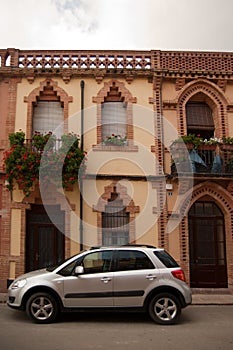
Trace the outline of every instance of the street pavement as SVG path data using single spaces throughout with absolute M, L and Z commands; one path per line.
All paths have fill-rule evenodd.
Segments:
M 46 325 L 35 324 L 27 317 L 26 313 L 11 309 L 7 307 L 6 302 L 0 305 L 0 346 L 1 350 L 39 350 L 43 349 L 58 350 L 151 350 L 198 350 L 233 350 L 233 305 L 191 305 L 183 310 L 178 324 L 174 325 L 159 325 L 151 321 L 147 314 L 123 313 L 85 313 L 63 314 L 57 322 Z

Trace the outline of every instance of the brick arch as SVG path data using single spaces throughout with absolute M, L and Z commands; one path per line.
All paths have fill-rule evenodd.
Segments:
M 137 101 L 136 97 L 133 97 L 129 90 L 126 88 L 124 83 L 119 81 L 115 79 L 111 79 L 110 81 L 106 82 L 104 82 L 104 86 L 100 89 L 97 95 L 98 96 L 93 97 L 93 102 L 98 104 L 97 105 L 97 144 L 101 144 L 102 140 L 102 132 L 101 111 L 101 104 L 104 103 L 105 99 L 110 91 L 110 88 L 114 86 L 118 88 L 118 90 L 126 103 L 127 103 L 127 138 L 130 143 L 130 140 L 133 140 L 133 111 L 132 104 L 137 102 Z
M 212 198 L 222 211 L 224 215 L 225 226 L 226 244 L 226 253 L 228 269 L 228 276 L 229 284 L 233 284 L 233 264 L 231 264 L 232 260 L 233 242 L 233 215 L 232 198 L 228 191 L 219 185 L 215 183 L 207 182 L 199 184 L 185 194 L 185 197 L 179 208 L 179 212 L 182 219 L 180 223 L 179 230 L 180 235 L 179 239 L 180 243 L 180 252 L 181 264 L 185 271 L 187 276 L 189 276 L 189 243 L 188 220 L 188 212 L 192 205 L 203 197 L 207 195 Z M 191 200 L 189 199 L 191 194 Z
M 43 92 L 46 86 L 51 86 L 52 88 L 56 93 L 59 98 L 60 102 L 63 104 L 64 112 L 64 125 L 65 131 L 67 131 L 68 111 L 68 103 L 73 101 L 73 97 L 69 96 L 62 88 L 57 85 L 59 84 L 51 79 L 45 79 L 45 80 L 41 82 L 39 87 L 35 88 L 29 95 L 24 97 L 24 102 L 28 103 L 27 104 L 27 119 L 26 134 L 26 138 L 31 138 L 32 130 L 33 107 L 33 103 L 35 103 L 41 92 Z
M 104 187 L 104 192 L 99 199 L 97 204 L 93 206 L 93 211 L 97 211 L 97 236 L 98 244 L 102 244 L 102 214 L 105 210 L 105 206 L 113 193 L 117 193 L 122 201 L 127 213 L 129 213 L 129 239 L 130 243 L 134 243 L 136 238 L 135 223 L 135 213 L 139 213 L 140 209 L 138 205 L 137 207 L 131 197 L 127 193 L 127 188 L 116 181 L 114 181 L 109 185 Z
M 228 134 L 227 108 L 228 102 L 222 90 L 217 86 L 213 83 L 203 79 L 201 79 L 189 83 L 185 85 L 177 98 L 177 114 L 178 128 L 178 132 L 181 136 L 186 134 L 187 130 L 186 117 L 185 107 L 187 102 L 195 95 L 200 92 L 206 96 L 213 111 L 214 111 L 213 116 L 216 133 L 216 137 L 221 137 Z

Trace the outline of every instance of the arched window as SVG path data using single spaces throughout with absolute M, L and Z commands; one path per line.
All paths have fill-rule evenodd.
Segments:
M 124 102 L 124 98 L 118 90 L 117 86 L 114 85 L 110 87 L 110 90 L 107 95 L 104 99 L 104 101 L 101 105 L 101 113 L 102 135 L 102 141 L 105 141 L 108 137 L 115 136 L 113 135 L 123 138 L 127 137 L 127 103 Z
M 208 139 L 214 136 L 214 123 L 211 109 L 207 103 L 202 101 L 189 101 L 186 105 L 186 112 L 187 130 L 187 134 L 194 134 L 199 136 L 203 138 L 204 139 Z

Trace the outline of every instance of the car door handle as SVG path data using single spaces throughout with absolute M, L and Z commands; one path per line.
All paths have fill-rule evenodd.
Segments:
M 152 274 L 150 274 L 146 276 L 146 279 L 151 280 L 153 280 L 157 278 L 157 276 Z
M 101 281 L 104 283 L 107 283 L 111 281 L 113 279 L 109 277 L 103 277 L 102 279 L 101 277 Z

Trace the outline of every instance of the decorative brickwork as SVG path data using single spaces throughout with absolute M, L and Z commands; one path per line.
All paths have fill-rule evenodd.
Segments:
M 206 97 L 211 108 L 213 112 L 213 118 L 214 120 L 216 137 L 221 137 L 228 134 L 227 109 L 228 103 L 224 95 L 222 90 L 216 85 L 206 80 L 201 79 L 189 83 L 184 86 L 177 98 L 178 105 L 177 108 L 177 116 L 178 132 L 181 136 L 187 134 L 186 116 L 185 109 L 186 104 L 192 97 L 198 93 L 203 93 Z
M 164 160 L 163 157 L 164 148 L 163 143 L 163 124 L 162 113 L 161 96 L 161 92 L 162 76 L 154 76 L 153 85 L 153 94 L 154 110 L 155 114 L 154 123 L 155 143 L 150 150 L 154 151 L 157 162 L 156 163 L 156 175 L 163 175 L 164 164 L 163 163 Z M 158 182 L 152 186 L 157 186 L 158 203 L 160 214 L 161 212 L 158 222 L 159 238 L 158 236 L 159 245 L 164 248 L 168 249 L 168 238 L 166 230 L 167 222 L 167 208 L 164 204 L 164 193 L 167 191 L 164 187 L 164 183 L 158 180 Z
M 228 274 L 228 281 L 229 285 L 233 286 L 233 257 L 232 253 L 233 249 L 233 217 L 232 196 L 223 188 L 215 183 L 211 182 L 204 182 L 206 183 L 201 183 L 189 191 L 185 196 L 185 198 L 180 208 L 180 214 L 183 218 L 180 224 L 180 247 L 181 265 L 184 267 L 185 271 L 189 271 L 189 247 L 188 224 L 188 211 L 194 203 L 206 195 L 209 195 L 216 203 L 224 214 L 225 222 L 226 245 L 226 249 Z M 193 190 L 191 202 L 189 196 Z
M 102 51 L 95 52 L 87 51 L 49 51 L 43 52 L 43 50 L 39 51 L 29 51 L 20 51 L 18 58 L 18 64 L 20 68 L 42 68 L 40 69 L 52 68 L 59 69 L 57 68 L 80 69 L 150 69 L 151 56 L 149 52 L 136 51 L 132 52 Z
M 133 97 L 129 90 L 126 88 L 124 83 L 114 79 L 104 83 L 104 87 L 99 91 L 96 97 L 93 97 L 93 102 L 97 104 L 97 146 L 94 147 L 95 150 L 120 150 L 135 151 L 138 149 L 133 144 L 134 133 L 133 132 L 133 110 L 132 103 L 136 103 L 137 101 L 135 97 Z M 128 145 L 123 147 L 119 146 L 108 146 L 102 145 L 102 129 L 101 108 L 101 104 L 104 103 L 112 87 L 117 89 L 122 99 L 127 105 L 127 135 Z
M 68 103 L 73 101 L 73 97 L 69 96 L 68 95 L 63 89 L 59 87 L 57 82 L 56 82 L 51 79 L 47 79 L 42 82 L 41 82 L 39 87 L 34 89 L 28 96 L 24 97 L 24 102 L 28 103 L 27 112 L 27 123 L 26 138 L 31 139 L 32 129 L 33 107 L 33 103 L 36 103 L 38 99 L 39 101 L 40 95 L 40 93 L 44 91 L 46 87 L 50 86 L 51 87 L 52 87 L 56 94 L 59 98 L 60 102 L 63 104 L 64 112 L 64 128 L 65 128 L 64 132 L 67 132 L 68 124 L 67 126 L 68 114 Z
M 158 228 L 159 232 L 158 239 L 159 246 L 168 249 L 168 245 L 169 243 L 168 238 L 168 234 L 166 229 L 167 225 L 167 219 L 168 215 L 167 208 L 165 201 L 166 195 L 166 189 L 165 184 L 163 180 L 162 181 L 158 179 L 157 181 L 153 181 L 152 184 L 152 188 L 157 190 L 157 201 L 158 205 L 157 208 L 155 207 L 152 208 L 153 213 L 157 215 L 158 217 Z
M 172 70 L 177 71 L 199 71 L 221 72 L 225 72 L 225 74 L 232 74 L 233 68 L 233 62 L 232 57 L 233 57 L 232 53 L 227 53 L 215 52 L 217 53 L 209 52 L 184 52 L 164 51 L 160 51 L 160 66 L 164 69 Z
M 119 199 L 122 199 L 125 208 L 127 213 L 129 213 L 129 243 L 134 243 L 136 238 L 135 229 L 135 214 L 140 212 L 140 207 L 135 205 L 133 200 L 131 199 L 127 193 L 127 188 L 119 183 L 114 181 L 109 185 L 104 188 L 104 192 L 98 201 L 97 205 L 93 205 L 93 211 L 97 212 L 97 226 L 98 244 L 102 245 L 102 212 L 105 212 L 105 207 L 110 199 L 112 194 L 118 194 Z

